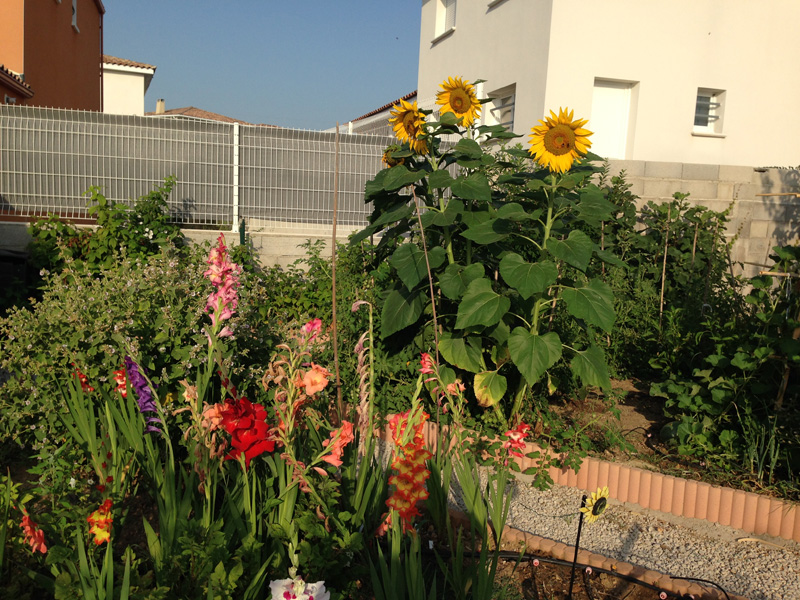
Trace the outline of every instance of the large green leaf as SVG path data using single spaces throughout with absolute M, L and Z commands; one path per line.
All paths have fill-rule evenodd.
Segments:
M 582 271 L 586 270 L 592 255 L 594 244 L 588 236 L 583 232 L 579 230 L 572 230 L 566 240 L 562 240 L 551 239 L 547 241 L 547 248 L 556 259 L 559 259 Z
M 409 216 L 414 212 L 414 206 L 402 201 L 393 205 L 383 212 L 371 225 L 378 227 L 398 221 Z
M 571 363 L 571 368 L 573 372 L 581 381 L 585 385 L 598 387 L 604 389 L 610 389 L 611 385 L 605 360 L 604 355 L 601 349 L 595 346 L 591 346 L 583 351 L 577 352 Z
M 488 180 L 484 174 L 476 172 L 465 177 L 460 175 L 451 185 L 451 190 L 454 195 L 463 199 L 474 200 L 489 202 L 491 199 L 491 189 Z
M 477 373 L 474 378 L 474 386 L 473 390 L 480 406 L 485 407 L 489 407 L 494 405 L 502 399 L 507 389 L 507 381 L 505 377 L 501 375 L 496 371 L 484 371 L 486 372 Z
M 601 221 L 605 221 L 609 220 L 617 209 L 616 206 L 605 198 L 603 192 L 596 185 L 588 185 L 581 193 L 579 202 L 576 208 L 582 220 L 591 225 L 595 226 L 599 226 Z
M 423 313 L 424 303 L 423 304 L 424 291 L 410 292 L 402 287 L 392 291 L 385 301 L 381 317 L 381 337 L 385 339 L 391 335 L 415 323 Z
M 612 330 L 615 319 L 615 313 L 613 303 L 614 299 L 613 292 L 610 286 L 598 279 L 592 279 L 587 286 L 576 288 L 563 288 L 562 297 L 566 305 L 567 311 L 574 316 L 600 328 L 607 332 Z
M 557 333 L 551 332 L 541 335 L 533 334 L 525 328 L 517 327 L 511 334 L 508 341 L 509 350 L 514 363 L 525 378 L 529 385 L 533 385 L 538 382 L 542 375 L 560 359 L 562 354 L 562 343 Z
M 506 203 L 499 208 L 496 216 L 513 221 L 520 221 L 536 219 L 541 214 L 541 210 L 536 210 L 529 214 L 519 203 Z
M 556 282 L 558 275 L 557 265 L 550 261 L 543 261 L 536 263 L 526 262 L 520 255 L 513 253 L 509 253 L 504 256 L 499 265 L 500 274 L 508 285 L 518 291 L 522 297 L 526 299 L 537 293 L 540 293 Z
M 455 198 L 451 198 L 448 202 L 444 212 L 439 211 L 434 209 L 425 211 L 421 217 L 423 223 L 423 227 L 427 227 L 430 225 L 435 225 L 440 227 L 444 227 L 453 224 L 459 216 L 464 213 L 464 202 Z
M 383 181 L 384 188 L 389 191 L 398 189 L 420 180 L 426 175 L 426 171 L 411 171 L 403 165 L 397 165 L 389 169 Z
M 509 298 L 501 296 L 492 289 L 490 280 L 485 277 L 472 281 L 469 285 L 459 306 L 455 328 L 460 329 L 478 325 L 489 327 L 499 322 L 508 311 L 510 307 L 510 302 Z
M 458 155 L 462 155 L 471 158 L 479 158 L 482 156 L 483 152 L 480 146 L 476 141 L 466 138 L 461 138 L 453 149 L 453 152 Z
M 447 170 L 441 169 L 430 174 L 428 181 L 430 188 L 437 189 L 449 187 L 453 183 L 454 179 Z
M 466 338 L 454 336 L 448 333 L 444 333 L 440 336 L 439 343 L 439 350 L 441 354 L 447 362 L 459 368 L 475 373 L 479 372 L 484 367 L 481 360 L 481 352 L 480 348 L 476 348 L 468 343 Z
M 480 244 L 489 244 L 506 239 L 513 228 L 511 221 L 504 219 L 495 218 L 484 222 L 472 227 L 465 231 L 461 232 L 461 236 L 474 242 Z
M 439 283 L 442 293 L 448 298 L 452 300 L 458 300 L 462 297 L 470 283 L 484 275 L 484 267 L 480 264 L 476 263 L 464 267 L 458 264 L 450 264 L 439 277 Z
M 427 266 L 424 251 L 411 242 L 400 245 L 389 260 L 390 264 L 396 269 L 398 276 L 409 291 L 413 289 L 418 283 L 427 277 Z M 428 261 L 432 270 L 438 267 L 444 262 L 446 254 L 442 247 L 434 246 L 428 253 Z
M 365 185 L 365 200 L 369 201 L 374 197 L 379 195 L 385 192 L 384 181 L 389 169 L 385 169 L 378 172 L 374 178 L 368 181 Z

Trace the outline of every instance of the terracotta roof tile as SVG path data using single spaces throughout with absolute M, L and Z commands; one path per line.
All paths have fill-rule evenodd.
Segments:
M 148 69 L 156 70 L 157 67 L 153 65 L 138 62 L 127 59 L 120 58 L 104 54 L 102 57 L 104 63 L 114 65 Z
M 5 65 L 0 64 L 0 80 L 5 80 L 12 86 L 20 89 L 20 92 L 28 97 L 32 97 L 34 93 L 33 88 L 28 84 L 17 74 L 4 66 Z
M 416 98 L 417 94 L 417 90 L 412 91 L 399 99 L 385 105 L 357 118 L 352 120 L 353 122 L 367 118 L 380 113 L 391 108 L 395 105 L 400 103 L 400 100 L 410 101 L 412 98 Z
M 148 116 L 181 116 L 205 119 L 229 123 L 238 123 L 246 125 L 256 125 L 239 119 L 233 118 L 194 107 L 185 107 L 166 110 L 161 115 L 154 112 L 149 112 L 145 114 Z M 277 127 L 274 125 L 258 124 L 259 126 L 270 127 Z

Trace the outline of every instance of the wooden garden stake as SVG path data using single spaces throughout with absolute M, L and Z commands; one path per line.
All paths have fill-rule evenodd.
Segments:
M 427 246 L 425 238 L 425 233 L 421 219 L 421 213 L 417 197 L 413 185 L 411 189 L 417 216 L 426 264 L 426 268 L 428 276 L 431 301 L 435 349 L 435 360 L 438 365 L 439 361 L 439 348 L 438 325 L 435 294 L 434 290 Z
M 666 226 L 664 255 L 662 267 L 662 278 L 660 298 L 659 321 L 659 330 L 662 326 L 664 301 L 665 285 L 665 279 L 667 258 L 669 237 L 671 217 L 671 204 L 668 208 L 668 218 Z
M 580 542 L 580 538 L 585 514 L 582 510 L 580 513 L 573 561 L 569 589 L 567 596 L 568 600 L 572 600 L 572 595 L 578 556 Z M 581 503 L 581 508 L 586 506 L 587 495 L 583 495 Z
M 336 275 L 336 240 L 338 201 L 339 163 L 339 122 L 336 123 L 335 146 L 334 181 L 333 204 L 332 233 L 332 264 L 331 268 L 332 276 L 332 335 L 334 358 L 334 364 L 336 383 L 337 425 L 341 423 L 345 415 L 341 386 L 338 351 L 338 342 L 337 335 L 338 331 L 337 320 Z
M 698 235 L 699 231 L 699 221 L 696 223 L 692 249 L 692 258 L 691 265 L 693 268 L 695 261 L 696 251 Z

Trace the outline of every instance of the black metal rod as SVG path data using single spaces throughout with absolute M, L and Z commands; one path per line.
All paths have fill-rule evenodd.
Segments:
M 575 577 L 579 549 L 580 543 L 580 539 L 584 517 L 584 513 L 582 510 L 580 513 L 573 561 L 572 565 L 570 582 L 567 600 L 572 600 L 572 595 Z M 582 498 L 581 508 L 584 508 L 587 498 L 586 494 Z

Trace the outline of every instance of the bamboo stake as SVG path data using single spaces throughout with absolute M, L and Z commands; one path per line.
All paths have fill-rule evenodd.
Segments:
M 695 262 L 696 250 L 698 236 L 699 230 L 699 222 L 697 222 L 695 227 L 695 231 L 693 240 L 692 253 L 692 257 L 691 266 L 693 267 Z
M 336 244 L 338 197 L 339 169 L 339 122 L 336 123 L 335 146 L 334 181 L 333 202 L 332 237 L 332 331 L 336 385 L 337 425 L 341 423 L 344 418 L 345 414 L 341 385 L 339 364 L 338 347 L 337 305 L 336 288 Z
M 662 327 L 664 301 L 666 266 L 667 260 L 671 215 L 671 204 L 668 208 L 668 218 L 666 226 L 664 256 L 662 266 L 662 279 L 660 297 L 659 322 L 659 329 L 663 328 Z
M 712 243 L 711 256 L 709 259 L 708 263 L 706 276 L 704 289 L 704 293 L 702 305 L 705 306 L 707 303 L 709 293 L 710 285 L 710 278 L 714 255 L 715 255 L 717 239 L 717 235 L 719 227 L 719 222 L 717 222 L 713 234 L 712 239 Z
M 435 363 L 439 364 L 439 347 L 438 324 L 436 306 L 436 299 L 432 279 L 432 275 L 427 246 L 425 238 L 425 233 L 421 219 L 421 213 L 417 197 L 413 185 L 411 190 L 414 201 L 418 222 L 420 229 L 420 235 L 423 247 L 429 283 L 429 290 L 431 301 L 435 349 Z

